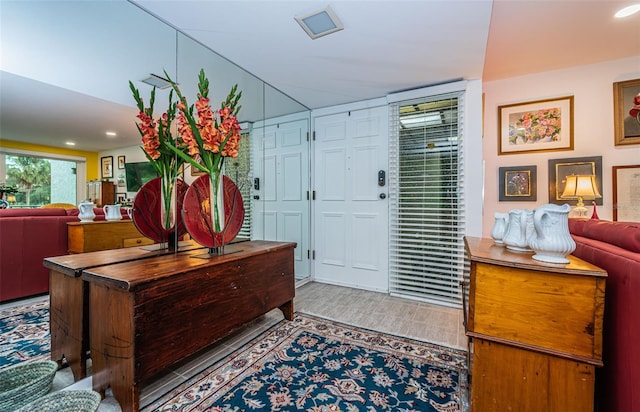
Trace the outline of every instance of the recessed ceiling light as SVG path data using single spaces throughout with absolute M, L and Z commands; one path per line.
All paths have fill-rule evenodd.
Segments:
M 296 16 L 295 19 L 309 36 L 314 39 L 342 30 L 344 27 L 339 19 L 329 5 L 323 9 L 301 16 Z
M 74 142 L 68 141 L 64 143 L 67 145 L 70 146 L 74 146 L 77 144 Z
M 168 88 L 172 85 L 171 84 L 169 80 L 158 75 L 152 74 L 151 74 L 146 78 L 141 80 L 142 82 L 158 88 L 160 89 L 164 89 Z
M 114 137 L 118 135 L 117 134 L 116 132 L 109 131 L 108 130 L 105 134 L 110 137 Z
M 617 12 L 615 15 L 616 18 L 622 18 L 630 16 L 640 11 L 640 3 L 636 3 L 629 6 L 625 7 Z

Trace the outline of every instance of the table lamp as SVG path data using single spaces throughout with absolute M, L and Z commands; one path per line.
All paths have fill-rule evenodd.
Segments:
M 602 197 L 598 189 L 595 177 L 595 175 L 570 175 L 566 177 L 566 182 L 564 190 L 560 198 L 563 199 L 578 199 L 576 206 L 573 210 L 580 216 L 586 216 L 587 210 L 584 205 L 583 198 L 591 199 L 600 198 Z M 592 218 L 597 219 L 598 217 L 595 208 L 595 201 L 594 204 L 594 210 Z

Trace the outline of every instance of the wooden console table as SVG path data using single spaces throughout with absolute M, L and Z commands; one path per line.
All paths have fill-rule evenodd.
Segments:
M 81 253 L 138 246 L 149 245 L 154 243 L 152 240 L 142 235 L 137 229 L 131 220 L 124 219 L 122 220 L 112 221 L 68 222 L 68 253 Z
M 471 267 L 467 332 L 473 343 L 473 356 L 471 384 L 471 409 L 478 412 L 527 411 L 571 412 L 593 411 L 595 366 L 602 366 L 602 338 L 605 284 L 607 272 L 570 255 L 570 264 L 552 264 L 534 261 L 531 253 L 512 252 L 494 244 L 492 240 L 466 237 L 465 244 Z
M 244 324 L 275 308 L 280 308 L 286 319 L 293 320 L 293 302 L 295 291 L 293 243 L 253 241 L 227 246 L 225 255 L 203 258 L 194 256 L 202 251 L 193 251 L 89 269 L 83 272 L 82 278 L 90 284 L 90 333 L 93 389 L 103 394 L 109 386 L 124 412 L 138 410 L 140 384 L 169 366 L 203 349 Z
M 50 271 L 50 315 L 51 359 L 59 363 L 65 358 L 74 376 L 75 381 L 86 377 L 86 355 L 89 348 L 89 291 L 88 286 L 81 278 L 83 271 L 92 268 L 141 259 L 146 259 L 165 254 L 176 253 L 167 249 L 160 249 L 152 250 L 134 247 L 124 249 L 110 250 L 45 258 L 43 263 Z M 180 242 L 179 252 L 197 249 L 202 253 L 205 249 L 194 241 Z

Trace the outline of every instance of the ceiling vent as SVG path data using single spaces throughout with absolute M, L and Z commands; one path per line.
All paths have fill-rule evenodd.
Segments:
M 313 39 L 316 39 L 323 36 L 342 30 L 344 27 L 339 19 L 329 5 L 325 8 L 302 16 L 295 16 L 296 20 L 307 34 Z
M 165 89 L 171 87 L 171 84 L 169 80 L 162 77 L 154 74 L 150 74 L 150 76 L 140 81 L 157 88 L 161 89 Z

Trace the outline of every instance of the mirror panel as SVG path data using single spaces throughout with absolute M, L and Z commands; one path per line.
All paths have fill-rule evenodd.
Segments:
M 171 75 L 175 75 L 176 55 L 176 30 L 163 23 L 142 10 L 125 1 L 90 2 L 30 1 L 9 1 L 2 4 L 2 27 L 0 33 L 3 39 L 1 69 L 28 78 L 109 101 L 134 107 L 127 81 L 146 78 L 151 71 L 166 68 Z
M 249 136 L 246 140 L 250 154 L 250 171 L 244 179 L 249 186 L 251 231 L 251 238 L 296 242 L 296 274 L 298 278 L 309 276 L 310 203 L 306 196 L 310 186 L 309 169 L 309 139 L 310 111 L 304 106 L 216 53 L 127 1 L 115 0 L 98 2 L 48 1 L 3 1 L 0 30 L 3 40 L 0 63 L 0 70 L 16 76 L 2 76 L 3 82 L 14 78 L 29 79 L 91 97 L 86 104 L 91 105 L 98 101 L 102 104 L 95 109 L 103 117 L 118 114 L 121 119 L 124 110 L 108 111 L 103 105 L 112 104 L 132 113 L 124 116 L 130 143 L 120 151 L 127 156 L 127 161 L 140 161 L 139 136 L 134 124 L 136 111 L 128 84 L 131 79 L 146 101 L 152 88 L 139 81 L 152 73 L 162 76 L 164 70 L 179 84 L 184 95 L 193 103 L 197 92 L 198 73 L 202 67 L 210 81 L 210 97 L 214 107 L 225 99 L 232 85 L 237 83 L 243 94 L 239 119 Z M 169 89 L 156 91 L 156 113 L 166 110 Z M 64 113 L 64 121 L 73 125 L 77 110 L 70 107 Z M 184 175 L 188 183 L 194 178 L 188 170 Z M 260 179 L 259 189 L 253 185 L 255 176 Z M 34 109 L 23 103 L 23 111 Z M 113 118 L 112 123 L 124 121 Z M 38 99 L 35 92 L 30 98 Z

